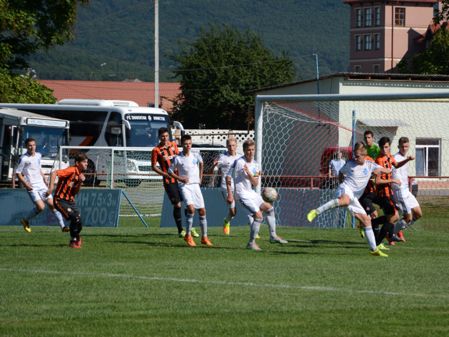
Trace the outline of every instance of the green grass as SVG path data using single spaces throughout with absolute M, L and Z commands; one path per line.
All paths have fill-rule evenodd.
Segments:
M 137 224 L 126 225 L 116 229 L 87 228 L 83 231 L 85 243 L 83 249 L 75 250 L 67 248 L 67 237 L 54 228 L 33 228 L 33 234 L 27 234 L 18 227 L 0 227 L 0 336 L 121 336 L 365 336 L 449 336 L 449 231 L 444 222 L 442 212 L 426 207 L 427 216 L 414 229 L 406 232 L 407 242 L 391 248 L 389 259 L 369 256 L 366 242 L 353 229 L 321 230 L 294 228 L 280 228 L 278 233 L 291 241 L 287 246 L 269 245 L 266 225 L 262 228 L 261 253 L 244 250 L 248 234 L 248 227 L 232 228 L 232 237 L 224 237 L 219 228 L 210 228 L 210 236 L 216 247 L 188 249 L 172 229 L 152 227 L 148 230 Z M 434 222 L 433 213 L 441 220 Z

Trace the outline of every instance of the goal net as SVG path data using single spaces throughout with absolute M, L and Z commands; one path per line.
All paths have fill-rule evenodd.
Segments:
M 262 187 L 269 186 L 278 188 L 280 199 L 275 205 L 279 225 L 290 226 L 312 226 L 324 228 L 342 227 L 352 223 L 352 219 L 344 208 L 336 208 L 322 214 L 311 224 L 306 220 L 307 212 L 335 197 L 338 180 L 330 171 L 330 162 L 337 159 L 339 152 L 345 161 L 352 158 L 352 148 L 355 142 L 364 141 L 364 132 L 368 130 L 373 132 L 376 144 L 382 136 L 391 139 L 391 152 L 394 156 L 398 151 L 398 141 L 400 137 L 408 137 L 410 142 L 409 154 L 417 158 L 407 164 L 410 178 L 410 188 L 418 197 L 419 202 L 426 205 L 441 202 L 441 197 L 449 195 L 449 94 L 445 94 L 347 95 L 318 95 L 258 96 L 256 110 L 256 158 L 261 163 L 263 172 Z

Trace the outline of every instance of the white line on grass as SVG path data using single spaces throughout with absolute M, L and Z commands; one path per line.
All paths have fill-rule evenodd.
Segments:
M 156 281 L 167 282 L 188 283 L 210 285 L 230 286 L 253 287 L 279 289 L 287 289 L 323 292 L 338 292 L 354 294 L 366 294 L 392 296 L 424 297 L 425 298 L 431 297 L 444 298 L 449 298 L 449 294 L 412 293 L 414 292 L 394 292 L 378 290 L 371 290 L 353 289 L 319 286 L 307 286 L 283 284 L 258 283 L 250 282 L 228 281 L 191 279 L 159 276 L 150 276 L 126 274 L 105 273 L 83 272 L 57 271 L 53 270 L 31 269 L 0 268 L 0 271 L 16 273 L 46 274 L 67 275 L 81 277 L 91 277 L 114 278 L 118 279 Z

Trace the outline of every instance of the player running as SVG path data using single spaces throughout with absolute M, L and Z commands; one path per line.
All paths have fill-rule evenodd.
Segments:
M 399 207 L 404 216 L 405 223 L 402 224 L 402 227 L 406 228 L 411 225 L 417 220 L 422 217 L 422 211 L 418 202 L 413 194 L 409 191 L 408 165 L 408 161 L 414 160 L 414 156 L 407 156 L 409 148 L 409 139 L 406 137 L 401 137 L 398 144 L 399 152 L 394 155 L 395 162 L 402 162 L 408 160 L 401 168 L 394 168 L 392 172 L 393 178 L 400 180 L 401 184 L 393 184 L 393 190 L 396 196 Z
M 234 194 L 234 183 L 231 176 L 231 184 L 229 185 L 230 191 L 228 191 L 228 186 L 226 182 L 226 177 L 236 159 L 238 159 L 241 155 L 237 154 L 237 143 L 235 137 L 229 137 L 226 142 L 226 146 L 228 150 L 226 153 L 221 154 L 219 158 L 214 162 L 214 166 L 218 167 L 220 171 L 221 175 L 221 185 L 220 185 L 222 194 L 228 208 L 228 215 L 224 218 L 223 227 L 223 233 L 226 235 L 230 235 L 230 228 L 232 219 L 236 216 L 236 207 L 234 199 L 230 203 L 227 198 L 229 193 Z
M 69 232 L 69 227 L 65 226 L 61 213 L 55 209 L 52 195 L 47 193 L 48 189 L 41 167 L 41 154 L 36 151 L 36 140 L 32 138 L 27 138 L 25 141 L 27 152 L 20 157 L 19 163 L 16 169 L 16 174 L 19 180 L 26 189 L 35 207 L 23 218 L 20 221 L 24 229 L 27 233 L 31 233 L 30 220 L 42 212 L 45 208 L 46 203 L 55 216 L 63 232 Z
M 283 239 L 276 234 L 276 222 L 274 209 L 273 205 L 263 200 L 260 194 L 253 189 L 259 185 L 260 171 L 258 163 L 254 160 L 255 150 L 255 142 L 249 138 L 243 144 L 244 155 L 235 161 L 232 168 L 228 173 L 226 179 L 228 187 L 228 195 L 227 199 L 229 204 L 234 201 L 234 197 L 231 191 L 230 187 L 232 180 L 232 176 L 234 176 L 235 190 L 236 197 L 241 203 L 252 215 L 252 222 L 250 226 L 250 238 L 246 248 L 258 251 L 262 249 L 256 244 L 256 240 L 263 218 L 263 213 L 265 213 L 267 222 L 270 230 L 270 243 L 276 243 L 285 244 L 289 242 Z
M 337 199 L 333 199 L 317 208 L 310 211 L 307 215 L 308 222 L 311 222 L 320 214 L 332 208 L 339 207 L 347 207 L 352 214 L 362 223 L 367 241 L 370 248 L 370 255 L 377 256 L 387 257 L 388 255 L 381 251 L 380 247 L 376 246 L 376 240 L 372 229 L 371 220 L 358 200 L 363 193 L 371 177 L 372 173 L 389 173 L 392 171 L 375 164 L 374 162 L 365 160 L 367 153 L 364 143 L 356 143 L 354 147 L 354 159 L 348 160 L 340 171 L 340 179 L 344 181 L 339 185 L 337 191 Z
M 393 244 L 397 241 L 405 241 L 402 231 L 399 231 L 396 238 L 394 227 L 394 223 L 399 220 L 399 217 L 396 206 L 396 199 L 392 187 L 395 184 L 399 185 L 402 183 L 399 179 L 392 177 L 391 173 L 386 174 L 381 174 L 377 181 L 377 192 L 379 197 L 384 198 L 394 207 L 394 214 L 386 214 L 387 220 L 390 228 L 388 236 L 389 243 Z M 394 168 L 399 169 L 414 157 L 410 156 L 399 162 L 397 162 L 390 152 L 391 140 L 387 137 L 383 137 L 378 141 L 381 151 L 380 155 L 376 159 L 376 163 L 381 166 L 392 170 Z M 396 240 L 398 236 L 400 240 Z
M 198 210 L 201 230 L 202 234 L 201 243 L 207 246 L 214 246 L 207 236 L 207 224 L 205 204 L 201 191 L 200 186 L 203 176 L 203 161 L 200 154 L 191 152 L 192 144 L 191 135 L 185 135 L 180 139 L 183 147 L 183 152 L 174 158 L 168 171 L 170 176 L 174 178 L 178 181 L 184 201 L 186 205 L 186 233 L 184 239 L 189 247 L 195 247 L 196 244 L 192 237 L 192 229 L 195 210 Z
M 78 153 L 75 158 L 75 165 L 61 170 L 53 171 L 50 178 L 50 184 L 48 190 L 48 194 L 52 193 L 56 177 L 58 177 L 58 181 L 55 193 L 55 206 L 67 220 L 70 220 L 70 233 L 71 239 L 69 245 L 72 248 L 81 248 L 82 242 L 80 235 L 82 228 L 81 214 L 76 205 L 75 198 L 81 187 L 82 183 L 85 179 L 83 172 L 87 169 L 88 163 L 88 157 L 83 153 Z

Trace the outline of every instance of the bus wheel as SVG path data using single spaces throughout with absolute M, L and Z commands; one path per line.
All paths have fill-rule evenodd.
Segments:
M 124 180 L 125 185 L 128 187 L 136 187 L 140 185 L 142 181 L 139 179 L 126 179 L 128 180 Z

